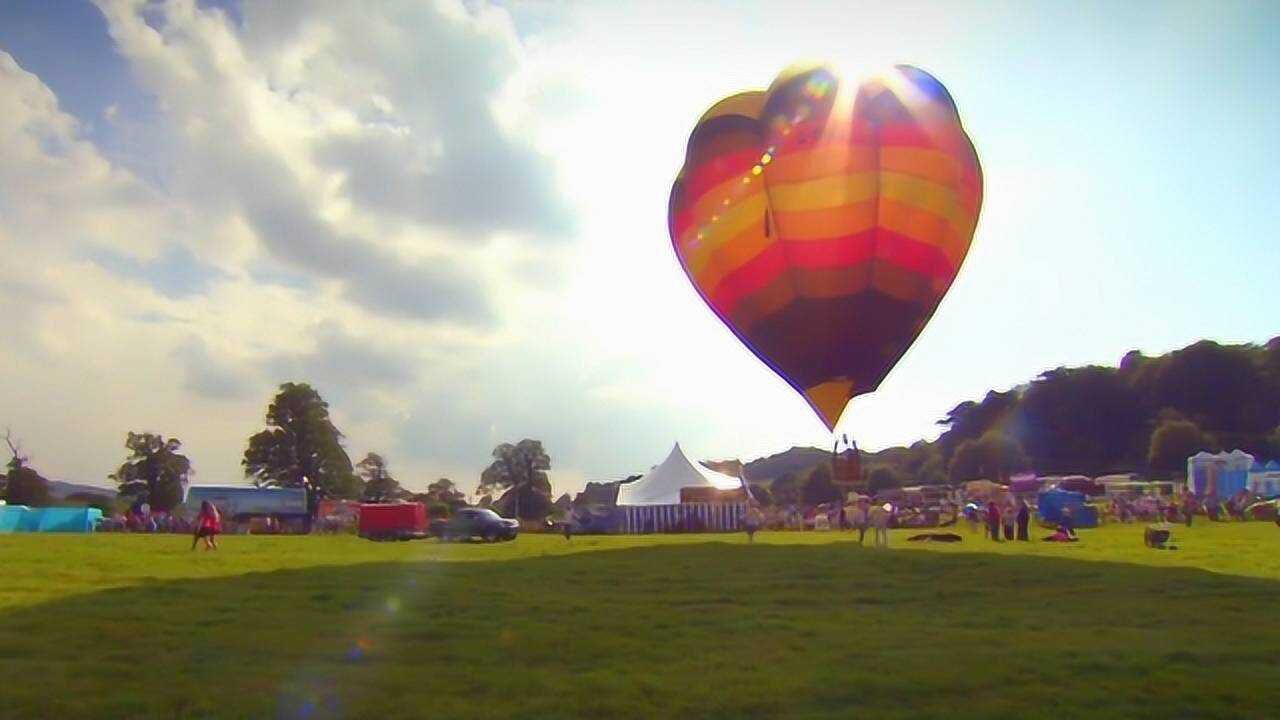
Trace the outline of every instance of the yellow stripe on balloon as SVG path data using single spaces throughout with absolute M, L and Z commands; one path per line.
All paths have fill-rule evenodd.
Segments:
M 966 252 L 969 244 L 967 239 L 970 235 L 963 234 L 947 219 L 914 206 L 882 198 L 879 204 L 878 225 L 884 229 L 913 239 L 919 242 L 937 247 L 943 254 L 953 268 L 958 267 Z
M 691 215 L 696 218 L 709 218 L 715 215 L 722 215 L 726 209 L 737 205 L 756 195 L 764 195 L 764 184 L 758 177 L 753 178 L 754 182 L 749 184 L 744 184 L 741 178 L 736 177 L 728 181 L 716 185 L 699 197 L 695 199 L 691 207 Z
M 911 206 L 944 218 L 956 228 L 961 229 L 971 222 L 970 216 L 953 189 L 914 176 L 893 172 L 881 172 L 880 177 L 880 198 Z
M 918 177 L 922 179 L 938 183 L 953 184 L 962 175 L 963 166 L 960 160 L 953 155 L 942 151 L 912 147 L 884 147 L 880 153 L 880 168 L 884 171 L 895 172 Z
M 834 208 L 873 199 L 878 189 L 878 178 L 876 172 L 862 172 L 845 175 L 829 176 L 802 182 L 779 184 L 774 183 L 768 170 L 765 171 L 770 206 L 777 214 Z
M 690 268 L 697 277 L 699 282 L 710 294 L 724 278 L 756 257 L 773 244 L 774 240 L 765 236 L 760 229 L 750 229 L 714 253 L 697 269 Z
M 786 228 L 789 241 L 820 240 L 864 232 L 876 226 L 878 207 L 875 198 L 862 202 L 837 207 L 786 213 L 774 212 L 775 226 Z
M 853 146 L 841 143 L 823 143 L 805 151 L 785 153 L 772 158 L 767 168 L 768 183 L 781 185 L 785 183 L 802 182 L 832 175 L 844 175 L 861 171 L 873 171 L 879 168 L 878 148 L 863 145 Z
M 686 249 L 686 264 L 695 273 L 714 251 L 753 226 L 757 226 L 763 229 L 764 215 L 767 205 L 764 193 L 756 193 L 726 208 L 724 213 L 701 218 L 686 233 L 684 245 Z M 704 236 L 697 240 L 698 232 Z

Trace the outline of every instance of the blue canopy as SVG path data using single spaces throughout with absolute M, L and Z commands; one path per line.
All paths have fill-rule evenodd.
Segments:
M 1043 520 L 1052 523 L 1057 523 L 1062 521 L 1064 510 L 1070 508 L 1073 524 L 1077 527 L 1095 527 L 1098 521 L 1096 509 L 1086 504 L 1086 496 L 1082 493 L 1063 490 L 1054 488 L 1038 494 L 1037 511 Z
M 5 506 L 0 506 L 0 533 L 11 533 L 25 531 L 25 518 L 30 512 L 29 507 L 18 505 L 7 505 Z
M 24 506 L 0 506 L 0 533 L 37 532 L 89 533 L 94 531 L 96 525 L 102 518 L 102 511 L 96 508 L 70 507 L 31 508 Z

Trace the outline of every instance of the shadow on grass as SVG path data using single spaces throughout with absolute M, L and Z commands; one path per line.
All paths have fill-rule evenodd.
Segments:
M 1183 568 L 1157 568 L 1042 557 L 876 552 L 842 544 L 769 546 L 710 542 L 497 561 L 382 563 L 307 568 L 196 581 L 157 581 L 0 612 L 0 717 L 155 718 L 417 718 L 550 718 L 995 717 L 1273 717 L 1280 701 L 1280 624 L 1273 621 L 1280 583 Z

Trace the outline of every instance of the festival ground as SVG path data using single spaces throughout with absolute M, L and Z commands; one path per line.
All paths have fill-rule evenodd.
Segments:
M 351 537 L 226 537 L 218 553 L 190 552 L 187 537 L 142 535 L 0 536 L 0 717 L 155 718 L 547 718 L 1144 717 L 1263 718 L 1280 714 L 1280 529 L 1271 522 L 1201 524 L 1175 530 L 1176 551 L 1147 550 L 1140 525 L 1084 530 L 1079 544 L 989 543 L 979 533 L 956 545 L 909 545 L 906 531 L 894 531 L 889 551 L 860 548 L 843 533 L 764 533 L 750 546 L 743 536 L 560 537 L 527 535 L 506 544 L 370 543 Z

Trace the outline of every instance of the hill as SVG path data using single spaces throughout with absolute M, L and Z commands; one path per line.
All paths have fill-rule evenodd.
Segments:
M 863 476 L 876 488 L 918 484 L 955 483 L 978 478 L 1005 479 L 1019 471 L 1097 476 L 1112 473 L 1132 473 L 1160 479 L 1180 476 L 1186 458 L 1196 452 L 1241 449 L 1263 460 L 1280 458 L 1280 340 L 1279 336 L 1266 343 L 1227 345 L 1205 340 L 1159 356 L 1147 356 L 1136 350 L 1125 354 L 1116 366 L 1058 367 L 1005 391 L 992 390 L 979 400 L 960 402 L 938 423 L 947 428 L 938 439 L 861 454 Z M 743 475 L 750 483 L 768 486 L 786 474 L 802 480 L 830 456 L 826 449 L 794 446 L 788 450 L 743 464 Z M 735 460 L 704 463 L 717 469 L 735 467 Z
M 788 450 L 748 462 L 743 467 L 743 476 L 749 483 L 769 485 L 776 479 L 784 475 L 804 476 L 816 466 L 830 459 L 830 452 L 819 448 L 794 446 Z
M 49 490 L 51 497 L 57 500 L 65 500 L 73 495 L 78 495 L 86 497 L 90 496 L 106 500 L 110 500 L 116 498 L 116 489 L 114 488 L 56 480 L 49 480 Z

